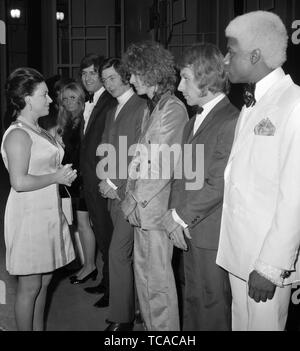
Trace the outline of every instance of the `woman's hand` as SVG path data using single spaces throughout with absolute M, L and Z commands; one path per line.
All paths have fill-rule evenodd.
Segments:
M 59 168 L 55 175 L 56 175 L 56 183 L 65 185 L 70 186 L 71 186 L 72 182 L 76 179 L 77 175 L 77 170 L 73 170 L 72 168 L 72 164 L 67 164 Z

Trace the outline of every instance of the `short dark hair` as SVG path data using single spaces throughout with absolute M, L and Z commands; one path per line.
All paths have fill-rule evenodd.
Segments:
M 224 63 L 224 57 L 218 47 L 210 43 L 196 43 L 186 49 L 179 63 L 179 68 L 189 67 L 194 71 L 195 78 L 198 83 L 198 88 L 202 91 L 204 96 L 210 91 L 213 93 L 221 92 L 228 93 L 229 87 L 228 75 L 225 70 Z
M 150 41 L 144 41 L 139 43 L 134 43 L 129 46 L 123 58 L 124 65 L 128 71 L 132 74 L 140 75 L 145 84 L 149 86 L 153 86 L 157 85 L 158 87 L 157 96 L 167 91 L 173 92 L 175 90 L 176 74 L 173 55 L 159 43 Z
M 103 70 L 113 67 L 115 70 L 120 76 L 124 84 L 128 84 L 130 79 L 130 73 L 126 70 L 124 65 L 121 60 L 122 59 L 116 58 L 109 58 L 105 60 L 104 60 L 101 71 L 102 74 Z
M 42 74 L 36 70 L 32 68 L 26 67 L 22 67 L 14 70 L 9 76 L 6 82 L 6 94 L 8 103 L 14 111 L 14 116 L 26 107 L 25 97 L 33 94 L 38 84 L 44 82 L 45 80 Z
M 104 57 L 94 53 L 89 53 L 81 60 L 80 65 L 79 73 L 81 74 L 83 70 L 84 69 L 93 65 L 94 65 L 94 70 L 98 72 L 100 79 L 100 74 L 104 60 Z

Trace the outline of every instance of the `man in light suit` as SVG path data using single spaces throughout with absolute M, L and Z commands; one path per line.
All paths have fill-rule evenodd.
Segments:
M 178 89 L 184 96 L 189 106 L 198 106 L 198 113 L 186 125 L 183 133 L 182 144 L 183 151 L 189 143 L 192 147 L 192 157 L 184 155 L 184 163 L 191 163 L 193 170 L 197 169 L 204 173 L 204 178 L 197 188 L 188 189 L 188 185 L 192 180 L 185 177 L 173 181 L 169 210 L 164 216 L 162 222 L 174 245 L 184 250 L 183 256 L 185 280 L 183 311 L 183 330 L 231 330 L 231 297 L 228 273 L 215 264 L 219 238 L 222 208 L 224 180 L 224 172 L 232 146 L 235 127 L 239 112 L 230 102 L 226 96 L 228 88 L 228 81 L 223 62 L 224 57 L 216 46 L 207 43 L 194 45 L 185 51 L 181 64 L 181 79 Z M 197 148 L 200 144 L 204 146 L 203 155 L 197 153 Z
M 98 248 L 102 256 L 103 263 L 102 276 L 102 280 L 99 286 L 84 288 L 88 293 L 104 293 L 102 307 L 108 306 L 109 277 L 108 270 L 108 253 L 112 232 L 112 223 L 107 208 L 107 200 L 100 195 L 98 189 L 99 180 L 96 174 L 96 167 L 99 159 L 96 155 L 96 150 L 101 141 L 104 129 L 107 112 L 115 101 L 115 100 L 105 89 L 102 84 L 100 74 L 103 58 L 96 54 L 89 54 L 82 59 L 80 66 L 80 70 L 82 82 L 86 90 L 89 94 L 90 98 L 85 104 L 84 117 L 84 121 L 82 125 L 82 136 L 80 155 L 80 167 L 83 184 L 83 195 L 91 220 Z
M 150 111 L 143 119 L 141 135 L 135 156 L 129 168 L 129 175 L 125 199 L 121 205 L 126 219 L 134 226 L 134 268 L 137 293 L 143 319 L 149 331 L 160 331 L 179 330 L 179 322 L 177 296 L 175 282 L 171 263 L 173 247 L 166 234 L 161 224 L 161 215 L 167 210 L 174 167 L 162 157 L 160 151 L 167 151 L 169 147 L 181 142 L 183 128 L 188 119 L 187 113 L 184 105 L 173 93 L 176 80 L 173 57 L 170 52 L 163 48 L 160 44 L 152 42 L 143 42 L 129 46 L 125 56 L 124 61 L 131 75 L 130 81 L 134 86 L 139 95 L 147 94 Z M 179 155 L 174 156 L 174 166 L 177 162 Z
M 236 18 L 227 26 L 228 52 L 224 62 L 228 65 L 229 78 L 234 83 L 252 83 L 255 89 L 254 93 L 248 90 L 245 95 L 246 104 L 242 109 L 236 129 L 234 143 L 225 172 L 225 187 L 220 239 L 217 260 L 217 264 L 229 271 L 233 299 L 232 310 L 233 330 L 284 330 L 287 317 L 292 282 L 299 279 L 299 270 L 295 265 L 297 260 L 300 241 L 300 189 L 299 185 L 300 173 L 300 88 L 294 84 L 290 76 L 285 74 L 281 67 L 286 59 L 286 51 L 288 38 L 285 26 L 277 15 L 269 12 L 259 11 L 246 14 Z
M 102 80 L 106 90 L 119 102 L 109 112 L 106 121 L 105 129 L 102 138 L 102 145 L 107 144 L 112 145 L 116 153 L 116 165 L 114 165 L 115 174 L 107 178 L 100 173 L 99 175 L 102 180 L 99 186 L 99 190 L 104 198 L 108 198 L 108 206 L 114 227 L 109 252 L 110 302 L 109 306 L 108 319 L 110 323 L 106 330 L 109 331 L 124 331 L 132 330 L 135 313 L 135 296 L 132 255 L 133 249 L 133 228 L 125 219 L 120 206 L 120 201 L 124 199 L 127 180 L 127 169 L 132 158 L 128 156 L 128 149 L 138 141 L 140 133 L 142 119 L 144 115 L 148 111 L 146 100 L 141 98 L 135 94 L 129 83 L 130 76 L 118 58 L 106 59 L 102 67 Z M 126 145 L 122 145 L 122 138 L 126 140 Z M 121 176 L 125 172 L 125 176 Z M 122 157 L 122 152 L 125 157 Z

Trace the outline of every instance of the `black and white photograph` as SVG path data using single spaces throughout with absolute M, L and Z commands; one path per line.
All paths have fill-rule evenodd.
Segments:
M 102 332 L 99 346 L 105 349 L 166 349 L 177 347 L 186 349 L 200 347 L 201 332 L 300 331 L 300 2 L 295 0 L 0 0 L 0 114 L 1 118 L 0 197 L 0 331 L 85 331 Z

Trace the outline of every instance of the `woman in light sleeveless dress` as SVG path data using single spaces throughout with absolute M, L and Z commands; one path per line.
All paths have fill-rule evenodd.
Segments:
M 17 118 L 4 134 L 1 147 L 1 153 L 10 177 L 11 189 L 5 210 L 4 229 L 6 249 L 6 266 L 9 273 L 18 276 L 18 284 L 15 305 L 15 316 L 18 330 L 44 330 L 44 311 L 47 288 L 51 280 L 53 271 L 71 262 L 75 257 L 67 223 L 61 209 L 61 201 L 58 191 L 58 183 L 70 186 L 77 175 L 70 165 L 61 166 L 64 151 L 51 135 L 39 127 L 37 122 L 40 117 L 48 114 L 49 105 L 52 101 L 48 95 L 48 90 L 42 75 L 34 69 L 28 68 L 18 68 L 10 75 L 7 82 L 7 94 L 8 100 L 14 108 Z

